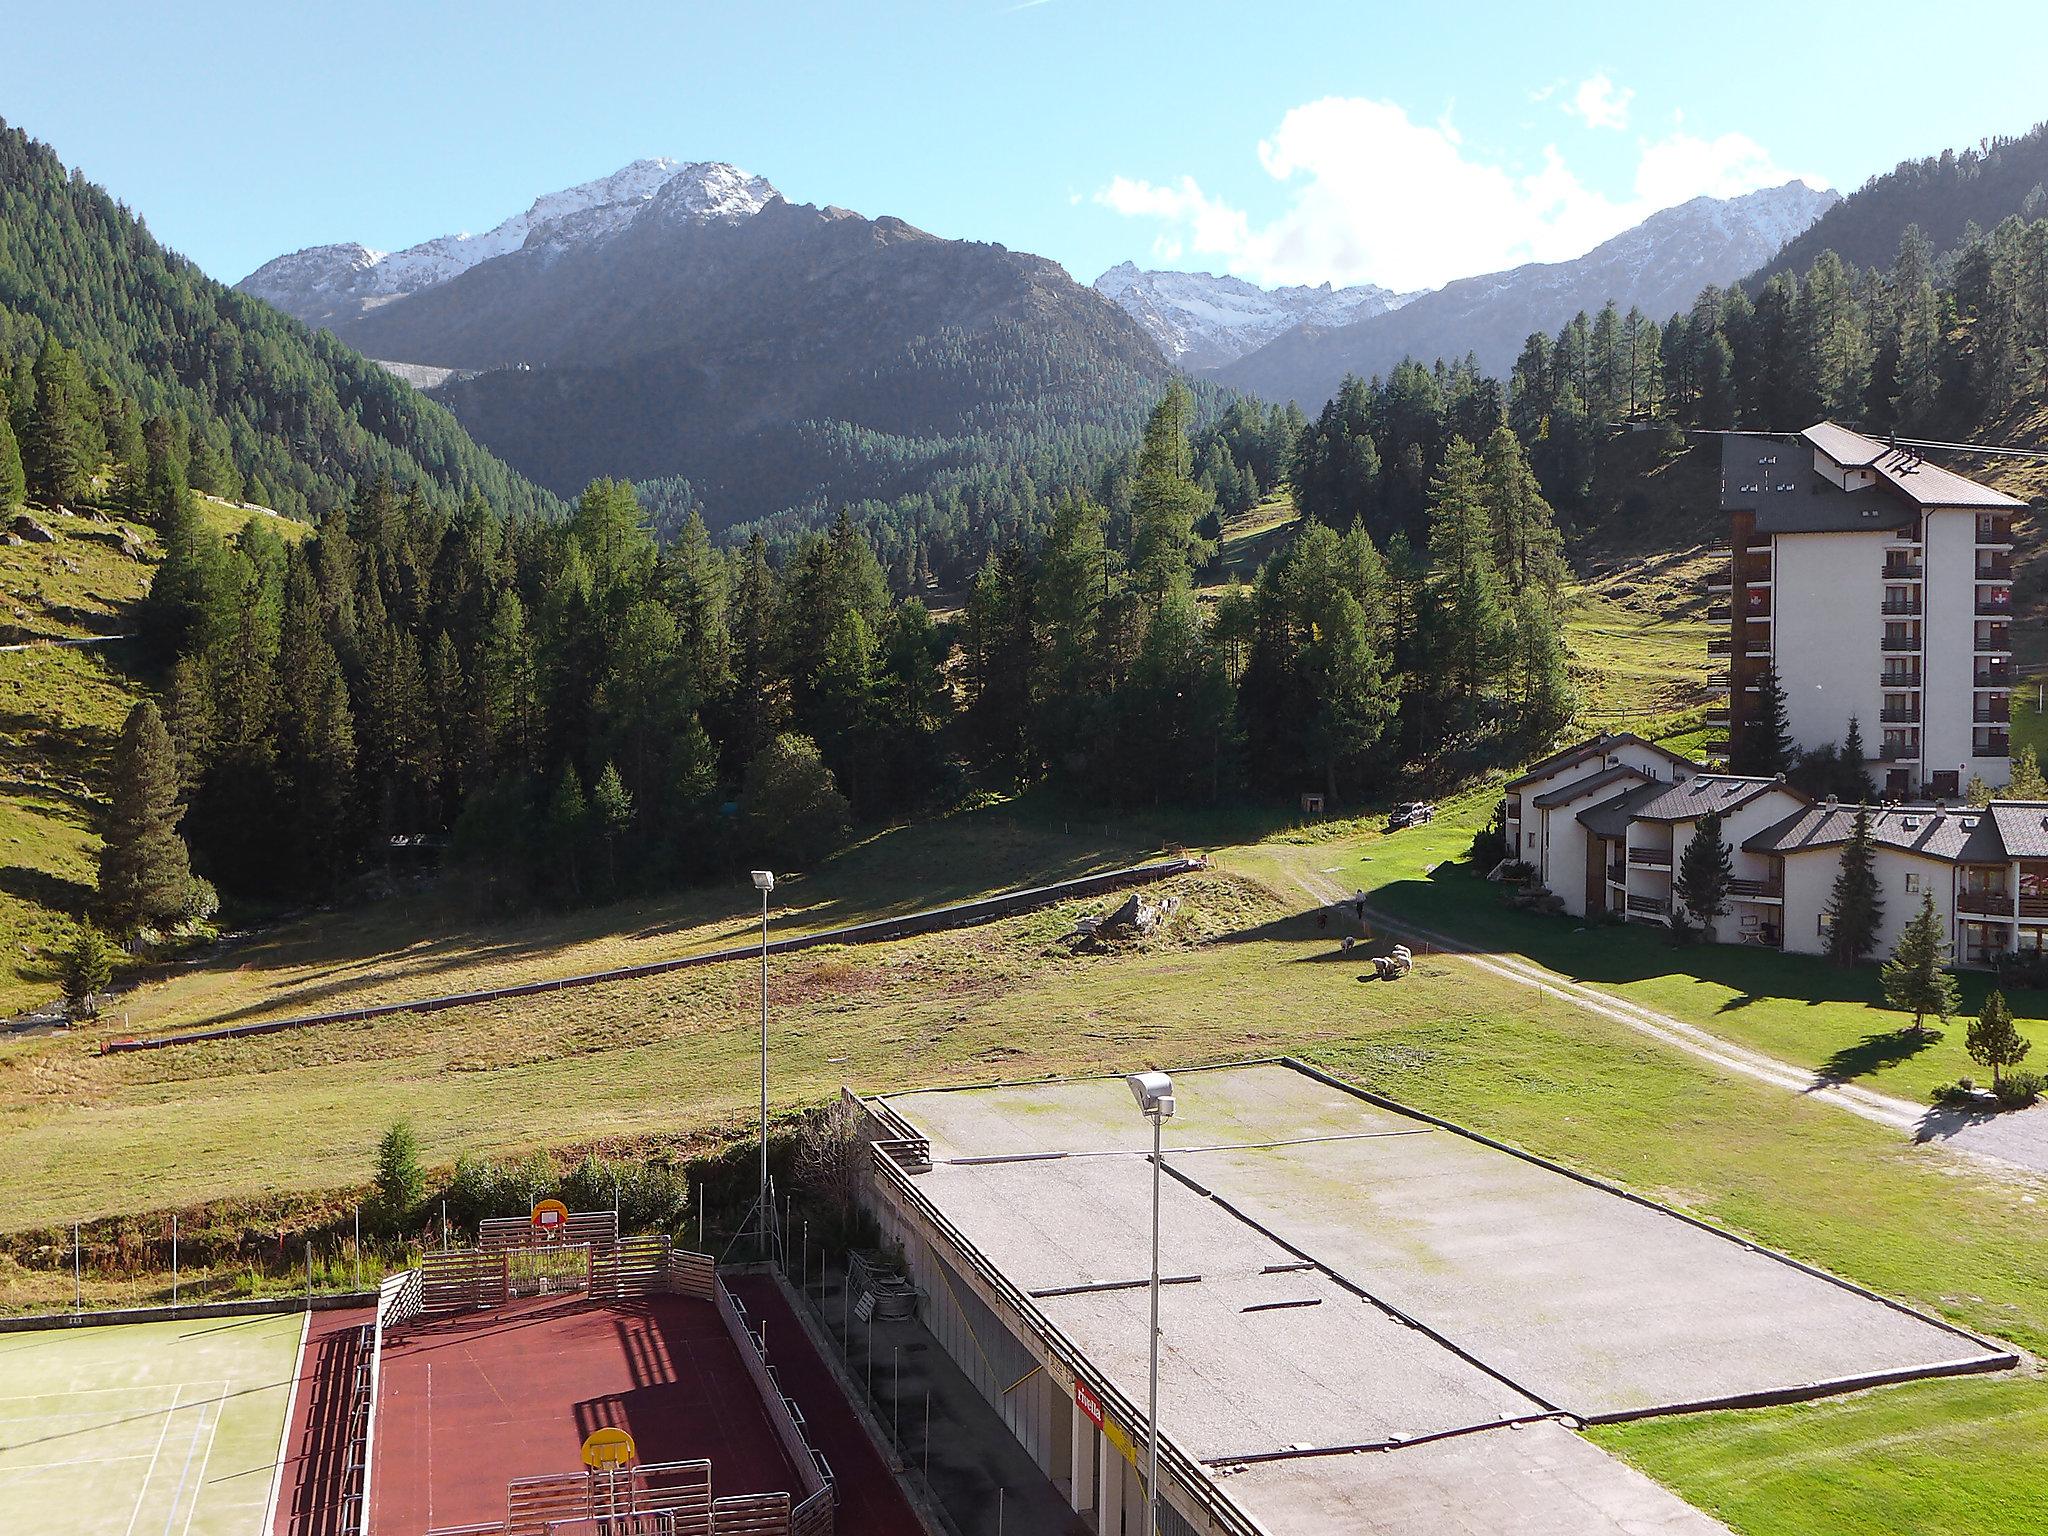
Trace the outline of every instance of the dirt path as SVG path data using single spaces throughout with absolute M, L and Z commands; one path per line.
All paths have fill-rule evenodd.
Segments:
M 1917 1142 L 1938 1142 L 1973 1155 L 2037 1173 L 2048 1173 L 2048 1105 L 1988 1119 L 1934 1109 L 1850 1083 L 1824 1079 L 1808 1069 L 1725 1039 L 1677 1018 L 1570 979 L 1513 953 L 1487 952 L 1459 938 L 1390 915 L 1368 902 L 1366 910 L 1372 922 L 1386 934 L 1453 956 L 1499 978 L 1514 982 L 1641 1033 L 1722 1069 L 1832 1106 L 1912 1137 Z M 1297 867 L 1290 872 L 1303 891 L 1319 901 L 1349 905 L 1348 893 L 1321 872 Z

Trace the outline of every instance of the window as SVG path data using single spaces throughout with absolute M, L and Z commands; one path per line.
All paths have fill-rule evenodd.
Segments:
M 1536 846 L 1537 836 L 1535 830 L 1531 830 L 1526 833 L 1527 846 L 1532 847 Z
M 1909 894 L 1916 894 L 1922 892 L 1922 876 L 1918 873 L 1909 872 L 1905 876 L 1905 891 Z
M 1823 912 L 1817 915 L 1817 932 L 1823 938 L 1827 937 L 1831 931 L 1833 921 L 1830 914 Z

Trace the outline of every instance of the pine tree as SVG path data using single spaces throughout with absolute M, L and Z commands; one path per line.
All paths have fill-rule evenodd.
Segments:
M 1946 969 L 1949 953 L 1943 923 L 1930 894 L 1924 894 L 1921 910 L 1907 923 L 1889 961 L 1882 967 L 1881 980 L 1886 999 L 1892 1006 L 1915 1015 L 1910 1031 L 1914 1036 L 1926 1036 L 1925 1017 L 1934 1013 L 1944 1025 L 1959 1004 L 1958 985 Z
M 1476 724 L 1484 695 L 1500 676 L 1511 638 L 1511 621 L 1502 582 L 1492 556 L 1493 529 L 1483 496 L 1478 457 L 1464 438 L 1453 438 L 1446 452 L 1442 468 L 1431 486 L 1429 592 L 1440 624 L 1448 675 L 1467 728 Z
M 1193 418 L 1193 398 L 1177 378 L 1153 412 L 1141 442 L 1132 501 L 1133 530 L 1132 561 L 1137 588 L 1149 602 L 1157 603 L 1170 591 L 1190 585 L 1195 568 L 1213 556 L 1214 546 L 1200 537 L 1196 527 L 1206 513 L 1209 500 L 1192 478 L 1188 432 Z
M 581 869 L 583 852 L 589 833 L 589 809 L 580 780 L 573 765 L 565 765 L 548 804 L 545 821 L 545 839 L 548 853 L 561 872 L 564 896 L 572 900 L 582 895 Z
M 0 396 L 0 517 L 10 513 L 21 506 L 25 498 L 26 486 L 23 465 L 17 442 L 8 418 L 4 396 Z
M 93 465 L 82 408 L 88 389 L 75 357 L 47 337 L 34 367 L 35 395 L 28 433 L 21 445 L 28 491 L 45 503 L 68 503 L 82 498 L 89 488 Z
M 1789 771 L 1796 759 L 1787 719 L 1785 695 L 1774 668 L 1767 667 L 1759 674 L 1756 710 L 1743 724 L 1731 756 L 1731 771 L 1747 776 L 1769 777 Z
M 115 950 L 94 924 L 83 923 L 63 960 L 63 993 L 68 1015 L 75 1019 L 90 1019 L 98 1014 L 98 997 L 111 982 Z
M 2032 1044 L 2016 1027 L 2009 1007 L 2001 991 L 1994 988 L 1988 995 L 1976 1019 L 1969 1026 L 1966 1037 L 1966 1047 L 1971 1059 L 1992 1069 L 1994 1090 L 2003 1082 L 2003 1071 L 2019 1064 L 2029 1053 Z
M 1710 943 L 1714 939 L 1714 921 L 1729 911 L 1728 894 L 1733 877 L 1732 850 L 1721 837 L 1722 823 L 1719 814 L 1711 811 L 1697 820 L 1694 832 L 1682 855 L 1673 888 L 1689 913 L 1700 922 Z
M 1882 919 L 1882 901 L 1875 866 L 1875 850 L 1868 803 L 1859 805 L 1849 840 L 1844 846 L 1825 913 L 1828 919 L 1828 954 L 1839 965 L 1850 966 L 1864 959 L 1875 945 Z
M 109 922 L 122 932 L 166 922 L 183 915 L 194 885 L 188 851 L 177 827 L 182 814 L 176 753 L 156 705 L 145 698 L 131 709 L 114 752 L 105 838 L 100 857 L 99 903 Z
M 1570 720 L 1577 706 L 1577 695 L 1570 674 L 1562 620 L 1555 602 L 1547 598 L 1540 588 L 1531 587 L 1517 593 L 1514 605 L 1514 639 L 1516 663 L 1516 703 L 1520 724 L 1533 740 L 1544 741 L 1554 737 Z

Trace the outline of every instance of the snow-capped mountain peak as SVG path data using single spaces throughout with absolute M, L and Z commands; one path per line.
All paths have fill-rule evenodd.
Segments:
M 1171 271 L 1146 271 L 1127 261 L 1105 271 L 1093 285 L 1130 314 L 1153 338 L 1170 359 L 1189 370 L 1216 369 L 1300 324 L 1338 325 L 1397 308 L 1412 298 L 1369 283 L 1338 289 L 1328 284 L 1263 289 L 1238 277 Z
M 466 232 L 442 236 L 390 253 L 354 243 L 317 246 L 275 258 L 236 286 L 318 323 L 357 314 L 391 300 L 439 286 L 482 263 L 533 246 L 557 253 L 567 245 L 593 243 L 610 237 L 658 206 L 663 219 L 684 223 L 738 222 L 752 216 L 779 194 L 766 180 L 726 163 L 649 158 L 634 161 L 611 175 L 541 196 L 526 209 L 480 235 Z

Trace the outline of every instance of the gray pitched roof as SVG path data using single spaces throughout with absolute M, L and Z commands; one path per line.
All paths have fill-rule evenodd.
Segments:
M 1994 816 L 1977 807 L 1887 806 L 1870 809 L 1872 840 L 1879 845 L 1948 862 L 2005 862 Z M 1814 804 L 1745 840 L 1746 851 L 1787 855 L 1841 847 L 1852 837 L 1858 806 Z M 2032 809 L 2037 829 L 2045 808 L 2036 806 Z M 2044 833 L 2044 849 L 2048 849 L 2048 833 Z
M 1572 781 L 1535 797 L 1532 804 L 1546 809 L 1561 805 L 1624 781 L 1640 781 L 1648 777 L 1639 770 L 1626 764 L 1615 764 L 1580 779 Z
M 1623 732 L 1602 735 L 1561 750 L 1529 766 L 1523 773 L 1509 781 L 1504 787 L 1509 792 L 1545 776 L 1577 759 L 1597 755 L 1603 756 L 1609 751 L 1622 744 L 1632 744 L 1646 748 L 1661 755 L 1673 764 L 1696 769 L 1698 764 L 1680 754 L 1632 733 Z
M 1596 836 L 1614 839 L 1624 838 L 1636 805 L 1654 797 L 1665 787 L 1661 782 L 1653 781 L 1635 787 L 1578 813 L 1576 819 Z
M 1917 507 L 1949 507 L 2008 510 L 2024 508 L 2025 502 L 1919 458 L 1911 450 L 1898 448 L 1825 421 L 1808 428 L 1800 436 L 1841 464 L 1873 468 L 1881 482 Z
M 1722 438 L 1722 511 L 1753 511 L 1759 534 L 1870 530 L 1888 531 L 1917 524 L 1918 508 L 1881 485 L 1847 493 L 1813 469 L 1811 449 L 1797 438 L 1731 432 Z
M 2048 858 L 2048 802 L 1994 802 L 1989 809 L 2006 856 L 2019 859 Z
M 1798 797 L 1805 798 L 1781 779 L 1702 774 L 1678 783 L 1658 785 L 1659 793 L 1639 801 L 1632 809 L 1634 819 L 1665 822 L 1692 821 L 1711 812 L 1726 814 L 1777 788 Z

